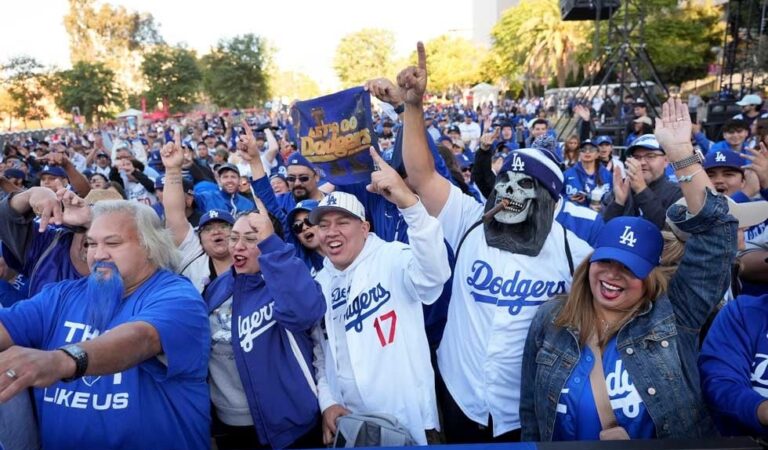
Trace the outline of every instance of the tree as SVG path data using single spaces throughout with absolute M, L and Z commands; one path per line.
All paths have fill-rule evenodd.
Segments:
M 12 57 L 2 68 L 7 92 L 13 104 L 11 114 L 23 120 L 26 129 L 27 120 L 34 120 L 41 121 L 49 116 L 42 104 L 45 93 L 43 86 L 46 75 L 42 64 L 33 58 L 25 56 Z
M 69 0 L 69 12 L 64 18 L 64 24 L 70 39 L 70 58 L 73 64 L 81 61 L 90 62 L 102 62 L 116 74 L 119 84 L 128 91 L 138 92 L 144 89 L 141 69 L 142 53 L 156 45 L 160 45 L 164 43 L 157 29 L 157 24 L 151 14 L 127 11 L 124 7 L 114 7 L 104 2 L 97 11 L 95 0 Z
M 273 97 L 279 97 L 286 98 L 290 100 L 301 99 L 308 99 L 316 97 L 320 95 L 320 89 L 317 83 L 310 77 L 306 74 L 298 72 L 288 71 L 277 71 L 277 73 L 271 77 L 272 81 L 272 87 L 271 92 Z
M 432 92 L 444 94 L 478 82 L 482 80 L 481 71 L 482 65 L 485 58 L 485 52 L 467 39 L 442 35 L 427 42 L 425 46 L 429 63 L 429 88 Z M 416 55 L 415 50 L 410 57 L 410 64 L 416 64 Z
M 196 95 L 200 90 L 202 79 L 202 74 L 198 66 L 195 52 L 182 47 L 158 46 L 145 55 L 141 67 L 146 83 L 149 88 L 145 93 L 148 103 L 154 105 L 161 101 L 165 101 L 173 112 L 184 112 L 189 110 L 196 101 Z
M 655 0 L 656 5 L 643 4 L 647 14 L 644 36 L 649 54 L 663 81 L 676 84 L 706 76 L 709 64 L 715 62 L 717 56 L 711 49 L 721 45 L 725 27 L 720 10 L 710 4 L 701 4 L 694 2 L 687 2 L 679 7 L 677 2 L 669 0 Z
M 93 122 L 94 118 L 100 120 L 111 116 L 110 109 L 120 105 L 122 99 L 122 95 L 116 84 L 115 73 L 103 63 L 78 62 L 69 70 L 61 71 L 53 75 L 48 86 L 54 97 L 57 106 L 63 111 L 70 111 L 77 106 L 89 125 Z
M 267 69 L 271 60 L 271 53 L 265 40 L 253 34 L 247 34 L 227 40 L 221 40 L 211 52 L 202 58 L 203 74 L 203 82 L 205 90 L 215 104 L 226 107 L 243 108 L 252 106 L 269 98 L 269 79 Z
M 364 29 L 344 36 L 337 46 L 334 58 L 333 66 L 339 79 L 344 87 L 349 87 L 360 85 L 370 79 L 389 75 L 392 71 L 392 59 L 394 44 L 394 35 L 391 31 L 380 29 Z
M 495 74 L 509 79 L 522 78 L 528 90 L 543 81 L 546 85 L 553 76 L 557 79 L 558 86 L 564 87 L 568 75 L 577 72 L 580 52 L 588 50 L 587 40 L 589 25 L 579 22 L 566 22 L 561 20 L 558 0 L 522 0 L 517 6 L 509 9 L 503 13 L 502 17 L 492 30 L 492 51 L 495 62 L 491 65 L 499 72 Z

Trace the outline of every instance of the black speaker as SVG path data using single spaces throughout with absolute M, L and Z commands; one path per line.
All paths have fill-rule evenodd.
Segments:
M 565 21 L 572 21 L 593 20 L 597 17 L 600 20 L 606 20 L 616 12 L 621 5 L 621 0 L 561 0 L 561 18 Z
M 722 127 L 727 120 L 740 113 L 741 113 L 741 107 L 737 105 L 735 100 L 730 100 L 726 101 L 721 101 L 713 102 L 707 105 L 707 110 L 708 108 L 706 123 L 704 125 L 704 129 L 705 133 L 710 140 L 717 141 L 722 139 Z

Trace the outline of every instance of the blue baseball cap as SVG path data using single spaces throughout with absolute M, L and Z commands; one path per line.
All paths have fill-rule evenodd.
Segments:
M 9 179 L 13 178 L 20 179 L 24 180 L 26 178 L 24 173 L 21 169 L 10 168 L 5 170 L 3 175 L 7 178 Z
M 605 143 L 613 145 L 613 141 L 610 136 L 602 135 L 597 137 L 594 141 L 595 145 L 600 145 Z
M 645 279 L 654 268 L 659 265 L 663 247 L 663 239 L 659 228 L 649 221 L 640 217 L 633 217 L 621 216 L 607 222 L 596 242 L 595 250 L 591 257 L 590 262 L 611 260 L 622 264 L 639 279 Z
M 744 162 L 741 156 L 736 152 L 728 150 L 718 150 L 718 151 L 707 153 L 703 166 L 705 170 L 712 169 L 710 168 L 725 167 L 735 169 L 742 173 L 744 173 L 742 166 Z
M 65 171 L 61 167 L 57 166 L 47 165 L 46 164 L 39 174 L 40 176 L 48 174 L 56 177 L 64 178 L 68 178 Z
M 286 165 L 287 166 L 295 165 L 304 166 L 314 171 L 316 170 L 313 164 L 297 151 L 293 153 L 288 157 Z
M 309 199 L 303 200 L 297 203 L 292 210 L 288 213 L 287 218 L 287 222 L 289 226 L 293 224 L 295 215 L 301 211 L 305 211 L 309 213 L 315 209 L 318 205 L 320 201 Z
M 654 134 L 645 134 L 635 139 L 630 145 L 627 149 L 628 154 L 631 156 L 633 152 L 637 149 L 641 148 L 643 149 L 659 151 L 665 154 L 663 149 L 658 142 Z
M 233 225 L 235 220 L 233 216 L 228 212 L 224 210 L 218 209 L 213 209 L 205 213 L 199 220 L 198 229 L 202 228 L 206 224 L 213 221 L 221 221 Z

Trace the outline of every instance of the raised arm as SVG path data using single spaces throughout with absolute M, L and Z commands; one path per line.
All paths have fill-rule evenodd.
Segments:
M 182 172 L 182 166 L 184 163 L 184 156 L 183 151 L 180 145 L 180 139 L 177 133 L 174 141 L 166 144 L 161 151 L 161 155 L 162 161 L 166 169 L 162 203 L 165 209 L 166 223 L 166 227 L 171 231 L 176 247 L 180 246 L 189 232 L 190 225 L 185 214 L 186 203 L 183 189 Z
M 370 151 L 373 161 L 381 168 L 371 174 L 371 183 L 367 189 L 384 197 L 397 206 L 408 226 L 409 252 L 402 255 L 409 259 L 408 264 L 403 266 L 407 285 L 415 300 L 428 304 L 433 303 L 439 296 L 444 284 L 451 274 L 442 228 L 436 217 L 430 217 L 417 196 L 410 190 L 398 173 L 384 161 L 373 147 Z
M 420 41 L 417 45 L 418 61 L 418 67 L 409 67 L 400 72 L 397 78 L 397 82 L 405 105 L 403 133 L 403 159 L 407 176 L 407 181 L 420 197 L 429 214 L 436 217 L 444 206 L 448 198 L 450 190 L 450 182 L 435 171 L 433 158 L 427 144 L 423 114 L 423 98 L 427 83 L 426 55 L 423 45 Z
M 674 205 L 668 210 L 668 217 L 682 230 L 692 235 L 686 243 L 685 253 L 676 273 L 670 282 L 669 295 L 680 324 L 692 329 L 700 328 L 716 303 L 720 300 L 730 281 L 730 269 L 736 253 L 737 239 L 736 233 L 737 221 L 727 214 L 728 206 L 726 198 L 716 194 L 701 164 L 694 164 L 676 171 L 687 206 L 687 212 Z M 693 155 L 693 149 L 690 143 L 691 123 L 688 111 L 679 98 L 668 100 L 663 106 L 662 118 L 657 118 L 655 135 L 671 161 L 676 162 Z

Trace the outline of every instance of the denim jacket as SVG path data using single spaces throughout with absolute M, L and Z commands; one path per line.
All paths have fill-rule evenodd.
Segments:
M 697 362 L 699 330 L 714 307 L 720 300 L 730 281 L 730 268 L 735 256 L 737 221 L 727 213 L 728 206 L 724 197 L 708 192 L 704 207 L 696 216 L 687 218 L 685 208 L 674 204 L 668 211 L 669 216 L 681 230 L 691 233 L 683 258 L 665 293 L 659 297 L 619 330 L 616 340 L 617 349 L 655 425 L 657 438 L 695 438 L 715 434 L 714 426 L 702 400 Z M 555 327 L 554 321 L 563 304 L 563 300 L 553 300 L 540 307 L 531 325 L 524 352 L 520 410 L 523 441 L 552 441 L 557 409 L 560 394 L 581 355 L 577 329 Z

